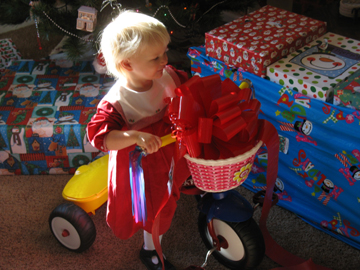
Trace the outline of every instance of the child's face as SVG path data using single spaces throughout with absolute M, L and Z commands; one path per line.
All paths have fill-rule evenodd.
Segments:
M 139 51 L 140 52 L 129 58 L 129 60 L 131 67 L 131 72 L 135 80 L 152 80 L 157 79 L 162 77 L 164 67 L 168 62 L 168 58 L 166 53 L 167 51 L 167 44 L 154 44 L 150 45 L 147 45 Z

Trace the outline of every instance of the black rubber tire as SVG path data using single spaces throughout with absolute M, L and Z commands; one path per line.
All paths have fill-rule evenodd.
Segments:
M 83 209 L 76 205 L 72 203 L 63 203 L 55 208 L 51 213 L 49 219 L 49 224 L 51 232 L 61 245 L 70 250 L 78 253 L 82 252 L 86 250 L 92 245 L 95 240 L 96 236 L 96 229 L 92 219 L 90 217 Z M 61 234 L 65 229 L 68 233 L 69 231 L 69 235 L 65 237 Z
M 223 265 L 230 269 L 237 269 L 246 270 L 255 269 L 261 262 L 265 254 L 265 245 L 263 236 L 259 227 L 252 217 L 250 219 L 244 222 L 228 222 L 216 219 L 214 219 L 214 228 L 216 233 L 221 235 L 228 241 L 229 245 L 228 249 L 215 250 L 212 254 Z M 206 246 L 210 250 L 213 246 L 212 239 L 208 231 L 206 217 L 205 213 L 199 213 L 198 226 L 201 237 Z

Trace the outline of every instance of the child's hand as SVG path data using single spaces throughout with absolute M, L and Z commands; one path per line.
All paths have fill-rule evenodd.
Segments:
M 140 146 L 141 148 L 145 149 L 146 153 L 149 154 L 153 153 L 158 151 L 161 146 L 162 142 L 160 138 L 160 137 L 147 133 L 142 132 L 138 135 L 137 139 L 136 144 Z

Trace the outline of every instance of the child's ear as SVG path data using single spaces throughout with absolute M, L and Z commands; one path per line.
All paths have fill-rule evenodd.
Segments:
M 129 59 L 125 59 L 121 61 L 118 65 L 120 66 L 117 66 L 122 68 L 120 69 L 124 69 L 130 71 L 132 70 L 132 67 Z

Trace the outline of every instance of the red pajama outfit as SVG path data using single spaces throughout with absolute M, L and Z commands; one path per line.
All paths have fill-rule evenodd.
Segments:
M 127 239 L 140 229 L 145 229 L 147 232 L 152 233 L 152 227 L 155 216 L 159 209 L 161 203 L 168 193 L 167 188 L 168 176 L 171 162 L 174 152 L 174 143 L 167 146 L 160 148 L 158 152 L 146 156 L 142 158 L 142 165 L 144 173 L 147 211 L 147 220 L 145 226 L 140 222 L 136 224 L 132 214 L 131 192 L 129 176 L 129 152 L 135 149 L 135 145 L 126 148 L 118 151 L 111 150 L 109 155 L 108 186 L 107 223 L 117 237 L 123 239 Z M 103 151 L 108 151 L 104 142 L 107 135 L 113 129 L 121 130 L 136 129 L 156 135 L 161 137 L 171 132 L 170 127 L 171 126 L 162 121 L 166 108 L 152 116 L 141 119 L 133 124 L 126 120 L 123 107 L 117 99 L 118 93 L 120 88 L 117 82 L 109 92 L 98 105 L 97 112 L 93 117 L 87 127 L 87 132 L 89 139 L 93 146 Z M 161 212 L 160 219 L 160 235 L 165 233 L 169 229 L 176 207 L 176 202 L 179 198 L 180 194 L 179 189 L 183 183 L 190 174 L 185 161 L 183 158 L 176 163 L 174 170 L 173 191 L 167 203 Z M 158 79 L 161 87 L 166 81 L 173 80 L 172 85 L 179 86 L 188 77 L 168 66 L 162 78 Z M 170 94 L 174 97 L 174 88 Z

